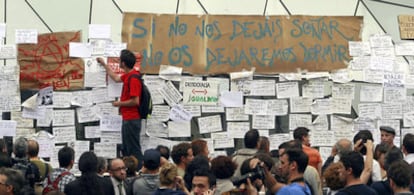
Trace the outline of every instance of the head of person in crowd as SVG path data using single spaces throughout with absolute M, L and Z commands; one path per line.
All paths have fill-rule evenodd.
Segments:
M 216 183 L 216 181 L 215 177 L 212 173 L 205 169 L 198 169 L 193 172 L 193 174 L 194 176 L 192 180 L 192 188 L 191 193 L 195 195 L 203 195 L 208 194 L 213 194 Z
M 177 168 L 178 167 L 171 163 L 167 163 L 160 168 L 159 176 L 160 182 L 160 187 L 174 187 L 173 185 L 175 184 L 176 178 L 178 175 Z
M 209 160 L 206 156 L 202 155 L 197 155 L 199 156 L 195 156 L 193 160 L 190 162 L 186 168 L 184 177 L 183 178 L 185 182 L 186 186 L 188 190 L 191 190 L 191 184 L 194 174 L 193 176 L 193 172 L 199 169 L 204 169 L 208 171 L 210 168 Z
M 376 146 L 374 152 L 374 159 L 377 160 L 381 167 L 384 168 L 385 156 L 387 152 L 388 152 L 391 147 L 386 143 L 381 143 L 377 145 Z
M 126 168 L 126 177 L 135 177 L 138 170 L 137 171 L 138 165 L 138 161 L 135 156 L 131 155 L 132 156 L 127 156 L 122 159 L 124 164 Z
M 102 176 L 107 172 L 108 165 L 107 160 L 105 157 L 98 156 L 98 174 Z
M 265 153 L 269 153 L 270 151 L 270 143 L 268 138 L 264 136 L 260 136 L 259 142 L 259 146 L 258 148 L 259 152 Z
M 255 149 L 259 148 L 258 147 L 259 140 L 260 138 L 258 130 L 254 129 L 246 132 L 244 136 L 244 144 L 246 148 Z
M 345 180 L 341 179 L 339 175 L 339 170 L 344 168 L 343 164 L 339 162 L 337 162 L 330 165 L 329 165 L 323 174 L 323 177 L 326 184 L 331 190 L 336 191 L 345 187 Z
M 74 163 L 75 153 L 73 149 L 74 148 L 68 147 L 70 146 L 65 146 L 59 150 L 58 155 L 59 167 L 70 169 L 71 169 Z
M 12 167 L 12 163 L 11 159 L 8 155 L 7 153 L 0 153 L 0 167 L 8 167 L 8 168 Z
M 301 177 L 303 177 L 303 174 L 308 164 L 308 160 L 309 160 L 308 156 L 301 150 L 297 149 L 288 149 L 284 151 L 280 157 L 279 171 L 281 175 L 280 176 L 290 183 L 292 180 Z
M 156 147 L 156 151 L 157 150 L 160 152 L 161 156 L 168 160 L 170 157 L 170 151 L 169 147 L 163 145 L 159 145 Z
M 81 191 L 85 193 L 86 194 L 103 194 L 103 189 L 101 185 L 98 181 L 97 170 L 98 172 L 98 159 L 94 152 L 88 151 L 83 153 L 82 153 L 78 161 L 78 165 L 80 172 L 81 170 L 80 185 Z
M 155 149 L 148 149 L 144 152 L 143 161 L 143 166 L 149 171 L 153 173 L 154 172 L 158 172 L 160 166 L 161 160 L 161 155 L 159 151 Z
M 340 164 L 341 162 L 343 166 L 344 167 L 339 169 L 339 175 L 342 181 L 347 183 L 345 184 L 349 184 L 357 180 L 359 180 L 361 174 L 364 168 L 364 161 L 363 157 L 360 153 L 355 151 L 351 151 L 343 154 L 340 159 Z
M 251 162 L 256 159 L 258 159 L 253 157 L 254 158 L 249 158 L 244 161 L 243 162 L 240 169 L 241 177 L 243 177 L 247 174 L 254 174 L 258 173 L 259 166 L 261 166 L 262 165 L 257 165 L 253 167 Z M 263 178 L 259 177 L 255 177 L 253 178 L 249 178 L 251 182 L 251 183 L 256 189 L 258 192 L 263 187 L 264 183 Z M 232 180 L 238 180 L 238 178 L 232 178 Z M 240 185 L 239 187 L 242 188 L 244 187 Z M 247 185 L 247 183 L 243 183 L 246 185 Z
M 121 49 L 120 58 L 120 68 L 125 69 L 125 68 L 132 69 L 134 66 L 136 62 L 136 58 L 135 54 L 130 51 L 126 49 L 122 50 Z
M 28 145 L 28 154 L 29 158 L 34 158 L 38 157 L 39 149 L 39 145 L 37 141 L 31 139 L 27 141 Z
M 399 149 L 395 147 L 391 147 L 387 152 L 385 155 L 384 160 L 384 170 L 388 170 L 390 165 L 394 162 L 397 161 L 402 160 L 404 159 L 403 155 Z
M 17 170 L 11 168 L 7 168 L 3 167 L 4 168 L 0 168 L 0 194 L 5 195 L 20 195 L 23 188 L 24 188 L 25 180 L 24 176 Z
M 390 186 L 394 193 L 397 194 L 397 193 L 410 192 L 410 186 L 412 182 L 411 178 L 412 174 L 412 171 L 410 166 L 406 161 L 402 160 L 398 160 L 398 161 L 393 162 L 390 166 L 387 171 L 387 176 L 389 180 Z
M 380 129 L 381 137 L 381 143 L 384 143 L 389 145 L 390 146 L 394 146 L 394 140 L 396 133 L 395 129 L 391 127 L 387 126 L 382 126 L 378 129 Z
M 306 146 L 310 146 L 310 136 L 309 134 L 310 130 L 308 128 L 304 127 L 299 127 L 295 129 L 293 133 L 293 136 L 295 140 L 299 140 L 302 144 Z
M 265 153 L 258 153 L 253 157 L 259 159 L 259 160 L 264 163 L 263 164 L 267 170 L 271 170 L 275 164 L 275 162 L 271 156 L 269 155 L 271 154 Z
M 414 153 L 414 134 L 409 133 L 405 134 L 405 135 L 403 139 L 402 150 L 405 155 L 406 155 Z
M 335 145 L 337 152 L 338 156 L 342 156 L 340 155 L 346 152 L 349 152 L 353 150 L 353 145 L 351 141 L 349 139 L 341 138 L 341 139 L 337 141 Z
M 355 144 L 355 148 L 357 148 L 362 155 L 366 155 L 366 148 L 364 144 L 367 140 L 372 140 L 374 142 L 372 134 L 369 130 L 361 130 L 354 136 L 353 141 L 354 146 Z
M 186 142 L 182 142 L 174 146 L 171 153 L 171 156 L 174 162 L 177 166 L 185 169 L 185 168 L 193 159 L 194 158 L 192 149 L 191 144 Z
M 127 175 L 126 170 L 127 172 L 127 166 L 126 168 L 124 161 L 121 159 L 117 158 L 112 160 L 111 160 L 109 164 L 109 170 L 111 177 L 120 182 L 124 181 L 126 179 Z
M 16 158 L 21 158 L 19 159 L 26 158 L 27 158 L 28 146 L 27 139 L 23 137 L 18 137 L 14 142 L 13 147 L 13 151 L 15 155 Z
M 202 139 L 196 139 L 191 142 L 191 144 L 194 157 L 195 156 L 202 155 L 207 157 L 208 159 L 209 155 L 209 149 L 206 141 Z
M 212 173 L 216 176 L 217 179 L 228 179 L 232 177 L 237 167 L 237 165 L 236 163 L 232 161 L 231 157 L 222 155 L 221 155 L 211 160 L 211 169 Z

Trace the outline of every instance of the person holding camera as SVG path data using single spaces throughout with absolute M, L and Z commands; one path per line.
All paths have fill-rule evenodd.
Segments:
M 287 149 L 280 157 L 280 164 L 278 169 L 282 176 L 287 182 L 287 184 L 279 183 L 265 166 L 264 171 L 264 183 L 266 187 L 272 194 L 281 195 L 293 194 L 298 195 L 308 195 L 312 193 L 309 187 L 306 183 L 303 175 L 308 163 L 308 157 L 302 150 L 296 149 Z M 255 166 L 259 164 L 262 166 L 264 165 L 257 159 L 251 161 L 251 166 Z

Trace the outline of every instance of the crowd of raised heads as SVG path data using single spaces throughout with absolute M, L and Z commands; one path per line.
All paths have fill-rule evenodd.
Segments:
M 181 142 L 170 148 L 162 145 L 143 151 L 142 163 L 133 156 L 111 159 L 96 156 L 93 151 L 83 152 L 75 162 L 75 151 L 71 147 L 65 146 L 58 151 L 59 167 L 52 167 L 47 161 L 38 157 L 39 145 L 36 141 L 19 137 L 14 140 L 12 148 L 7 148 L 3 140 L 0 140 L 0 195 L 19 194 L 65 194 L 88 195 L 92 194 L 127 195 L 230 195 L 234 194 L 259 195 L 265 194 L 286 195 L 290 194 L 305 195 L 361 194 L 365 195 L 386 194 L 413 194 L 414 146 L 414 135 L 409 133 L 404 135 L 401 147 L 394 145 L 395 130 L 390 127 L 380 127 L 381 139 L 375 146 L 372 134 L 369 130 L 362 130 L 356 133 L 353 139 L 339 139 L 332 147 L 330 156 L 323 161 L 318 150 L 311 145 L 310 129 L 299 127 L 292 132 L 294 138 L 279 145 L 277 150 L 270 151 L 270 143 L 267 137 L 260 136 L 258 130 L 248 130 L 244 136 L 244 147 L 237 150 L 232 154 L 212 157 L 206 141 L 202 139 L 195 139 L 190 142 Z M 72 172 L 76 161 L 81 174 L 75 176 Z

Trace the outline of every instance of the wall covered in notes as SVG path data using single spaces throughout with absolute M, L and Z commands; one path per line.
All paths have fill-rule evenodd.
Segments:
M 379 125 L 388 125 L 398 130 L 396 144 L 405 133 L 414 131 L 414 100 L 413 96 L 414 80 L 414 40 L 402 40 L 399 33 L 398 16 L 402 14 L 408 23 L 414 4 L 411 0 L 376 1 L 358 0 L 315 0 L 310 3 L 304 0 L 275 1 L 227 0 L 184 1 L 162 0 L 145 1 L 141 0 L 110 1 L 60 0 L 50 1 L 29 0 L 25 1 L 5 1 L 0 7 L 0 109 L 4 115 L 0 125 L 0 135 L 10 137 L 23 136 L 36 138 L 40 143 L 42 157 L 49 157 L 56 166 L 56 152 L 63 145 L 69 144 L 75 148 L 77 157 L 84 151 L 93 150 L 99 155 L 111 158 L 117 157 L 120 141 L 120 128 L 121 120 L 116 109 L 111 104 L 119 95 L 122 86 L 106 78 L 105 70 L 94 60 L 98 56 L 104 57 L 113 70 L 120 73 L 117 57 L 122 48 L 143 48 L 148 52 L 136 54 L 148 66 L 156 64 L 144 78 L 152 94 L 154 106 L 152 117 L 145 122 L 141 137 L 144 150 L 162 143 L 170 147 L 180 141 L 189 141 L 195 138 L 203 138 L 208 140 L 210 151 L 219 154 L 225 151 L 229 153 L 243 146 L 242 137 L 248 129 L 259 129 L 261 135 L 270 137 L 272 150 L 291 137 L 291 130 L 299 126 L 305 126 L 311 129 L 311 144 L 320 148 L 322 155 L 329 155 L 329 147 L 338 139 L 343 137 L 350 138 L 359 129 L 369 129 L 374 133 L 375 141 L 379 140 Z M 194 74 L 172 64 L 163 64 L 159 55 L 151 45 L 133 46 L 123 42 L 123 12 L 158 14 L 198 15 L 240 15 L 244 22 L 230 28 L 240 27 L 237 36 L 248 36 L 264 30 L 244 20 L 254 15 L 265 16 L 283 15 L 328 16 L 363 16 L 363 22 L 359 38 L 348 42 L 347 60 L 343 62 L 347 67 L 343 69 L 334 68 L 327 72 L 312 72 L 302 68 L 288 67 L 295 72 L 286 72 L 278 74 L 259 74 L 249 66 L 244 67 L 245 71 L 229 72 L 217 75 Z M 138 39 L 141 34 L 151 35 L 151 42 L 166 40 L 157 43 L 157 48 L 161 48 L 162 44 L 173 45 L 180 39 L 166 39 L 158 34 L 173 28 L 178 36 L 182 30 L 175 20 L 165 23 L 165 28 L 153 25 L 142 28 L 142 21 L 135 20 L 132 26 Z M 60 46 L 58 36 L 45 36 L 49 41 L 46 46 L 38 37 L 59 32 L 80 32 L 75 40 Z M 220 55 L 221 46 L 214 49 L 216 66 L 228 59 Z M 206 24 L 206 34 L 215 32 L 215 24 Z M 159 28 L 156 33 L 143 32 L 151 28 Z M 321 32 L 302 30 L 309 35 Z M 319 68 L 316 60 L 312 67 Z M 35 44 L 37 49 L 27 49 Z M 317 48 L 309 52 L 321 52 Z M 249 57 L 257 55 L 250 51 Z M 172 51 L 171 56 L 179 58 Z M 51 84 L 53 89 L 44 87 Z M 187 51 L 181 47 L 176 50 Z

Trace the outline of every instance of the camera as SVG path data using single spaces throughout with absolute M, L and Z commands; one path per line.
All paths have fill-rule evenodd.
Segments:
M 259 165 L 258 165 L 253 169 L 254 170 L 238 177 L 232 178 L 231 180 L 234 186 L 239 186 L 243 183 L 247 183 L 247 178 L 249 178 L 251 182 L 252 182 L 257 179 L 261 179 L 264 180 L 265 176 L 265 171 L 263 167 Z

